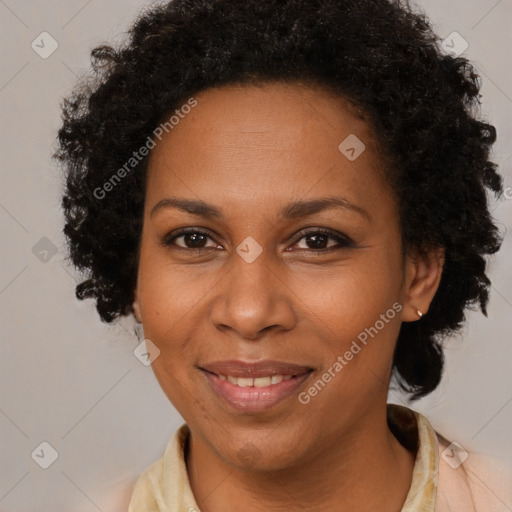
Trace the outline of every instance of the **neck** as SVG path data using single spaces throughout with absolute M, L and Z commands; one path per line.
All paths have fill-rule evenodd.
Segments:
M 323 511 L 330 510 L 355 512 L 373 510 L 384 512 L 401 510 L 411 484 L 415 455 L 404 449 L 388 428 L 384 410 L 377 421 L 367 421 L 364 429 L 359 425 L 352 432 L 342 436 L 334 446 L 327 443 L 310 458 L 298 461 L 295 466 L 272 471 L 262 471 L 248 470 L 229 464 L 221 458 L 201 439 L 191 435 L 186 456 L 187 466 L 191 487 L 201 512 L 232 512 L 242 510 L 246 512 L 258 512 L 271 509 L 275 511 Z

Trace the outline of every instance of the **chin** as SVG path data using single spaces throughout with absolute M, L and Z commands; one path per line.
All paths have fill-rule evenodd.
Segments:
M 229 464 L 243 471 L 258 472 L 266 473 L 269 472 L 277 472 L 287 469 L 292 466 L 296 465 L 298 456 L 296 443 L 291 442 L 289 447 L 269 438 L 258 443 L 257 439 L 241 443 L 236 449 L 232 443 L 228 446 L 229 453 L 219 451 L 219 455 Z M 218 448 L 222 451 L 222 446 Z

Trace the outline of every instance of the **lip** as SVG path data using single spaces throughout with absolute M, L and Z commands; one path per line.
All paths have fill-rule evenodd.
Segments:
M 249 363 L 241 361 L 221 361 L 204 365 L 199 368 L 215 393 L 235 410 L 249 414 L 260 413 L 273 407 L 295 394 L 297 390 L 312 373 L 314 369 L 303 366 L 284 362 L 266 360 L 255 363 Z M 242 387 L 220 378 L 219 374 L 237 377 L 253 378 L 276 375 L 292 375 L 292 378 L 265 387 Z

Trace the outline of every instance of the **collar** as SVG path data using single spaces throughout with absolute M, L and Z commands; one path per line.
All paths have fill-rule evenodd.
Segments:
M 413 469 L 412 482 L 401 512 L 434 512 L 438 484 L 439 464 L 439 449 L 437 435 L 428 420 L 421 414 L 403 406 L 392 404 L 387 404 L 387 411 L 388 425 L 395 436 L 404 447 L 417 453 Z

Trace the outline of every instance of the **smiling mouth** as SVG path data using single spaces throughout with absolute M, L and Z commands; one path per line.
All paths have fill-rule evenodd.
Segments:
M 305 366 L 286 362 L 266 360 L 253 363 L 236 360 L 230 360 L 203 364 L 198 368 L 205 377 L 211 390 L 220 398 L 223 403 L 228 405 L 230 411 L 235 411 L 247 414 L 259 414 L 275 407 L 295 395 L 304 382 L 309 379 L 315 369 Z

